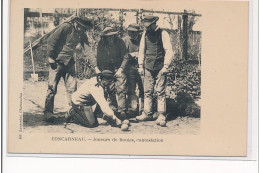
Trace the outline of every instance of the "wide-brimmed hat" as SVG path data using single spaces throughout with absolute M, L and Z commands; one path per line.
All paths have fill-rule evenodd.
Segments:
M 137 32 L 141 31 L 140 26 L 138 24 L 134 23 L 132 24 L 130 24 L 127 29 L 128 31 L 132 31 Z
M 112 72 L 109 70 L 103 70 L 101 73 L 97 74 L 98 76 L 112 79 L 116 79 L 113 73 L 114 72 Z
M 158 21 L 159 19 L 159 17 L 157 16 L 147 16 L 143 19 L 142 20 L 142 24 L 144 27 L 148 27 L 152 24 Z
M 82 26 L 86 28 L 90 28 L 93 27 L 93 24 L 91 20 L 85 17 L 76 17 L 75 20 L 75 22 Z
M 109 36 L 114 35 L 118 33 L 115 28 L 110 27 L 106 27 L 103 31 L 101 35 L 102 36 Z

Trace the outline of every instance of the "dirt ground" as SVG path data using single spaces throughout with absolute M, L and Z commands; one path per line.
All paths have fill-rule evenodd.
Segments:
M 85 133 L 114 134 L 130 133 L 151 134 L 181 134 L 194 135 L 199 133 L 200 125 L 200 118 L 186 117 L 178 117 L 172 120 L 167 122 L 167 126 L 163 127 L 157 126 L 154 121 L 134 123 L 132 123 L 128 131 L 122 131 L 118 128 L 112 127 L 108 125 L 101 125 L 95 128 L 87 128 L 73 123 L 69 123 L 66 128 L 64 125 L 65 120 L 64 117 L 68 108 L 68 103 L 67 99 L 66 90 L 64 86 L 64 82 L 61 80 L 58 86 L 58 91 L 55 97 L 55 104 L 54 113 L 56 117 L 56 121 L 52 123 L 48 123 L 43 120 L 43 111 L 45 99 L 47 88 L 47 81 L 32 82 L 30 81 L 24 81 L 23 106 L 23 123 L 24 133 L 78 133 L 82 134 Z M 79 86 L 85 81 L 78 80 Z

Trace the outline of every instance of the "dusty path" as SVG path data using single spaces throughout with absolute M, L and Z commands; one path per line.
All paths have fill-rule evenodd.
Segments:
M 198 134 L 200 126 L 200 118 L 184 117 L 179 117 L 175 119 L 168 122 L 166 127 L 161 127 L 156 125 L 154 121 L 146 122 L 132 123 L 128 131 L 124 132 L 117 128 L 109 126 L 101 126 L 94 128 L 86 128 L 73 123 L 68 124 L 66 128 L 64 126 L 64 116 L 66 111 L 68 107 L 68 103 L 67 99 L 66 92 L 63 81 L 60 81 L 57 94 L 55 98 L 55 106 L 54 113 L 57 118 L 55 122 L 51 123 L 47 123 L 43 121 L 43 110 L 46 92 L 47 90 L 47 81 L 42 81 L 36 82 L 24 81 L 23 109 L 24 113 L 23 121 L 24 133 L 57 133 L 55 132 L 64 133 L 78 133 L 82 134 L 84 133 L 115 134 L 127 133 L 154 134 Z M 84 82 L 83 81 L 79 81 L 79 85 Z

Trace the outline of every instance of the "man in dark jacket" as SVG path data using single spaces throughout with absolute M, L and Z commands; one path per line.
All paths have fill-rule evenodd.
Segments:
M 114 74 L 116 78 L 116 82 L 112 83 L 110 87 L 107 98 L 110 103 L 111 108 L 115 111 L 119 113 L 119 118 L 122 120 L 126 119 L 126 77 L 124 73 L 126 66 L 128 62 L 128 57 L 125 44 L 123 40 L 117 36 L 116 37 L 117 32 L 114 28 L 110 27 L 108 27 L 103 30 L 102 36 L 101 34 L 101 39 L 98 44 L 97 51 L 97 67 L 98 67 L 100 71 L 106 70 L 110 70 Z M 116 98 L 116 93 L 118 97 L 118 99 L 116 99 Z
M 156 23 L 160 17 L 154 16 L 147 16 L 142 20 L 145 30 L 142 36 L 140 43 L 139 54 L 138 58 L 139 70 L 138 68 L 139 73 L 144 74 L 144 113 L 136 118 L 141 121 L 153 120 L 153 116 L 154 112 L 153 107 L 153 103 L 154 89 L 157 95 L 157 100 L 158 106 L 157 104 L 158 117 L 155 123 L 162 126 L 166 126 L 166 100 L 165 96 L 166 82 L 167 77 L 165 76 L 168 71 L 168 67 L 173 59 L 173 52 L 169 34 L 168 32 L 159 28 Z
M 70 22 L 66 22 L 61 25 L 53 34 L 51 34 L 47 41 L 47 52 L 48 60 L 50 65 L 49 72 L 49 80 L 44 112 L 46 121 L 53 117 L 52 116 L 54 107 L 54 98 L 56 94 L 57 90 L 57 86 L 59 82 L 61 77 L 64 79 L 65 86 L 66 86 L 69 103 L 71 106 L 71 94 L 76 91 L 77 87 L 75 69 L 74 63 L 75 65 L 74 55 L 76 47 L 79 43 L 84 47 L 84 43 L 88 44 L 88 40 L 86 34 L 85 35 L 86 30 L 92 26 L 91 21 L 86 18 L 82 17 L 76 17 Z
M 128 35 L 123 38 L 124 41 L 126 45 L 127 50 L 129 57 L 129 62 L 127 68 L 126 77 L 127 75 L 127 89 L 128 93 L 127 94 L 128 110 L 128 114 L 129 118 L 133 118 L 137 115 L 141 113 L 143 111 L 144 93 L 142 80 L 140 75 L 137 70 L 138 66 L 138 54 L 141 36 L 142 31 L 139 25 L 135 23 L 129 25 L 127 29 Z M 138 102 L 138 97 L 136 93 L 136 85 L 138 85 L 140 102 L 139 100 Z M 139 107 L 139 112 L 138 110 Z

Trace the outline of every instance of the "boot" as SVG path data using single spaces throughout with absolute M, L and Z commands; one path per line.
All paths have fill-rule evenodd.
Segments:
M 126 113 L 124 112 L 120 112 L 117 117 L 122 121 L 123 121 L 127 119 L 128 119 Z
M 45 111 L 44 114 L 43 120 L 47 122 L 53 122 L 55 118 L 52 112 L 48 111 Z
M 159 114 L 159 115 L 156 121 L 156 124 L 161 126 L 164 127 L 166 126 L 166 118 L 163 114 Z
M 152 121 L 153 119 L 153 117 L 152 116 L 148 116 L 147 114 L 143 112 L 141 115 L 136 117 L 137 120 L 142 121 Z

